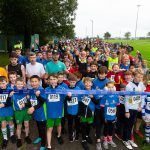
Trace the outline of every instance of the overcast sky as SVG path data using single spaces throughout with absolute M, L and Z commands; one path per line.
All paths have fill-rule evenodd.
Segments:
M 123 37 L 125 32 L 126 32 L 130 31 L 133 38 L 135 35 L 135 30 L 137 11 L 137 5 L 140 4 L 141 6 L 139 10 L 139 15 L 137 32 L 137 36 L 146 36 L 149 31 L 150 33 L 150 0 L 78 0 L 78 8 L 76 12 L 76 18 L 75 23 L 76 27 L 75 28 L 76 36 L 78 37 L 82 37 L 91 36 L 92 34 L 92 24 L 91 20 L 93 20 L 94 30 L 94 32 L 93 30 L 94 36 L 100 35 L 98 36 L 103 37 L 104 33 L 108 31 L 109 32 L 111 33 L 112 37 Z

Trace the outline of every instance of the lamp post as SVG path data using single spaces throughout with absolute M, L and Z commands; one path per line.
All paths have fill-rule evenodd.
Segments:
M 92 26 L 92 39 L 93 37 L 93 26 L 94 22 L 95 21 L 91 20 Z
M 137 37 L 137 29 L 138 21 L 139 9 L 141 5 L 137 5 L 137 14 L 136 21 L 135 34 L 135 40 Z

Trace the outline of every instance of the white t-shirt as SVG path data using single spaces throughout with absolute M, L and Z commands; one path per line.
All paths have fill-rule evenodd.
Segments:
M 38 75 L 40 77 L 44 74 L 45 74 L 44 66 L 41 64 L 37 62 L 33 65 L 31 63 L 27 64 L 26 65 L 26 73 L 28 77 L 31 77 L 33 75 Z M 27 82 L 27 87 L 30 88 L 31 88 L 29 80 Z M 42 81 L 41 84 L 42 86 Z

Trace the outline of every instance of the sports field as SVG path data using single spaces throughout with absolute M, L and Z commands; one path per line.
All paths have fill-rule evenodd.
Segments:
M 133 46 L 134 48 L 134 52 L 133 50 L 132 54 L 135 55 L 137 50 L 140 51 L 144 59 L 146 59 L 148 61 L 148 65 L 150 68 L 150 39 L 148 40 L 107 40 L 108 42 L 113 43 L 121 43 L 122 41 L 123 44 L 127 44 Z

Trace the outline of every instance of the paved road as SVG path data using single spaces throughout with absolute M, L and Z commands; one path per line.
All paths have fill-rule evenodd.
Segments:
M 69 142 L 68 137 L 67 135 L 63 135 L 64 143 L 63 145 L 58 145 L 57 141 L 54 135 L 52 141 L 52 145 L 55 149 L 56 150 L 83 150 L 80 141 L 81 143 L 81 138 L 80 136 L 80 140 L 76 142 L 76 141 L 72 143 Z M 7 150 L 39 150 L 39 145 L 35 145 L 33 144 L 29 145 L 23 144 L 23 146 L 19 149 L 17 149 L 16 145 L 9 142 Z M 36 125 L 34 121 L 32 121 L 30 127 L 30 132 L 32 133 L 30 137 L 33 139 L 36 137 L 37 137 L 37 130 Z M 122 143 L 122 142 L 114 138 L 114 140 L 116 143 L 117 144 L 117 148 L 113 148 L 109 147 L 109 150 L 127 150 Z M 95 143 L 91 144 L 93 145 L 90 145 L 90 150 L 95 150 Z M 95 132 L 91 133 L 94 139 L 94 133 Z M 135 150 L 139 150 L 137 147 Z M 54 134 L 55 136 L 55 133 Z

